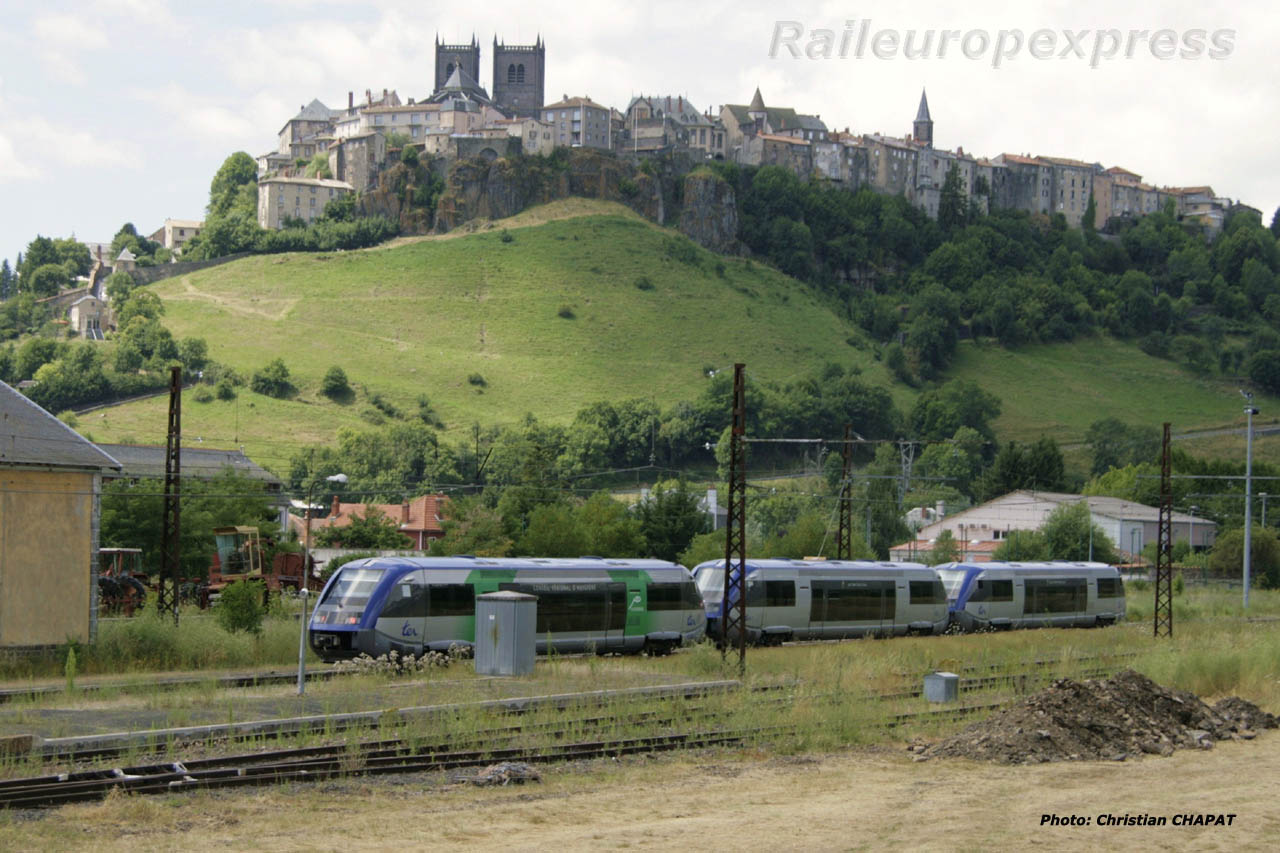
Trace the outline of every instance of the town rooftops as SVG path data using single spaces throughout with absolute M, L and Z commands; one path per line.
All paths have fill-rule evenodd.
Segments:
M 0 381 L 0 465 L 10 465 L 101 470 L 119 470 L 121 463 L 6 383 Z
M 574 107 L 585 107 L 608 111 L 609 108 L 593 101 L 587 96 L 577 96 L 571 97 L 565 94 L 559 102 L 544 105 L 543 109 L 554 109 Z
M 1001 153 L 996 159 L 1002 163 L 1007 164 L 1041 166 L 1049 165 L 1038 158 L 1007 153 Z
M 250 460 L 242 451 L 199 447 L 187 443 L 180 449 L 180 476 L 210 479 L 230 469 L 234 472 L 265 483 L 277 491 L 283 483 L 268 471 Z M 167 447 L 158 445 L 101 444 L 97 447 L 118 461 L 119 473 L 113 477 L 126 478 L 164 478 Z
M 136 256 L 125 246 L 115 260 L 120 261 L 132 261 L 136 260 Z
M 1094 170 L 1097 168 L 1095 164 L 1090 164 L 1076 159 L 1037 155 L 1038 160 L 1060 166 L 1070 167 L 1090 170 Z
M 318 187 L 340 189 L 353 191 L 352 185 L 343 181 L 328 179 L 293 177 L 282 177 L 274 176 L 261 179 L 258 184 L 276 183 L 290 185 L 313 185 Z
M 812 143 L 808 141 L 797 137 L 773 134 L 763 134 L 757 134 L 760 139 L 781 143 L 800 146 L 808 146 Z

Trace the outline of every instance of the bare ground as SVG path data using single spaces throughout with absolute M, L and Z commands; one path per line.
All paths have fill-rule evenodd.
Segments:
M 727 752 L 544 768 L 542 783 L 494 789 L 445 784 L 444 777 L 346 781 L 242 792 L 161 798 L 114 798 L 104 803 L 0 818 L 0 849 L 191 850 L 302 850 L 477 849 L 579 851 L 608 849 L 701 850 L 1015 849 L 1027 846 L 1076 851 L 1092 846 L 1123 850 L 1271 850 L 1280 847 L 1280 734 L 1269 733 L 1249 742 L 1224 742 L 1212 751 L 1189 750 L 1123 762 L 1079 762 L 1010 766 L 955 760 L 916 762 L 901 748 L 870 748 L 814 757 L 774 757 L 755 753 Z M 1099 813 L 1172 816 L 1184 813 L 1234 813 L 1232 827 L 1098 827 Z M 1090 826 L 1042 827 L 1044 814 L 1090 817 Z

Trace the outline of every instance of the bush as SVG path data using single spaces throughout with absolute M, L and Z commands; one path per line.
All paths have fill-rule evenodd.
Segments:
M 235 384 L 230 378 L 225 377 L 219 381 L 215 387 L 216 396 L 219 400 L 228 401 L 235 399 L 237 395 Z
M 214 393 L 208 386 L 200 385 L 195 390 L 193 396 L 196 403 L 206 403 L 211 402 L 214 398 Z
M 562 305 L 557 312 L 559 317 L 567 319 L 574 319 L 575 314 L 571 306 L 567 305 Z
M 251 391 L 275 398 L 283 398 L 287 396 L 294 390 L 290 378 L 290 374 L 282 359 L 277 358 L 270 362 L 260 370 L 253 374 L 250 385 Z
M 650 291 L 654 289 L 654 285 L 648 276 L 639 276 L 635 282 L 635 287 L 640 290 L 645 291 Z
M 514 242 L 514 237 L 504 228 L 501 232 L 500 237 L 501 242 L 506 243 L 510 243 Z
M 329 368 L 322 380 L 321 393 L 332 399 L 349 395 L 351 391 L 345 371 L 340 367 L 336 365 Z
M 470 385 L 478 387 L 487 387 L 487 382 L 481 374 L 477 373 L 473 373 L 469 375 L 467 380 Z
M 230 633 L 244 631 L 255 635 L 261 633 L 263 620 L 266 614 L 263 602 L 263 583 L 259 581 L 242 580 L 231 583 L 222 590 L 215 608 L 215 616 L 218 623 L 222 628 Z

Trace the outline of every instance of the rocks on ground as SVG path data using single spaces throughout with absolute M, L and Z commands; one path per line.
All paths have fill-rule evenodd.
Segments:
M 960 757 L 1014 764 L 1069 760 L 1121 760 L 1142 754 L 1170 755 L 1177 748 L 1212 748 L 1216 741 L 1235 738 L 1250 739 L 1258 729 L 1278 727 L 1277 717 L 1242 699 L 1230 696 L 1211 707 L 1193 694 L 1161 686 L 1131 669 L 1110 678 L 1084 681 L 1062 679 L 1029 698 L 929 747 L 910 746 L 918 761 L 935 757 Z

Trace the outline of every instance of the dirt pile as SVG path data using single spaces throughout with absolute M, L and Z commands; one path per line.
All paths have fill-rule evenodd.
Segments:
M 1277 727 L 1277 717 L 1240 698 L 1230 697 L 1211 707 L 1191 693 L 1162 687 L 1134 670 L 1127 670 L 1110 679 L 1079 682 L 1064 678 L 1026 700 L 929 747 L 911 747 L 921 758 L 961 757 L 1015 764 L 1068 760 L 1121 760 L 1144 753 L 1167 755 L 1177 748 L 1212 748 L 1217 740 L 1252 738 L 1257 729 Z

